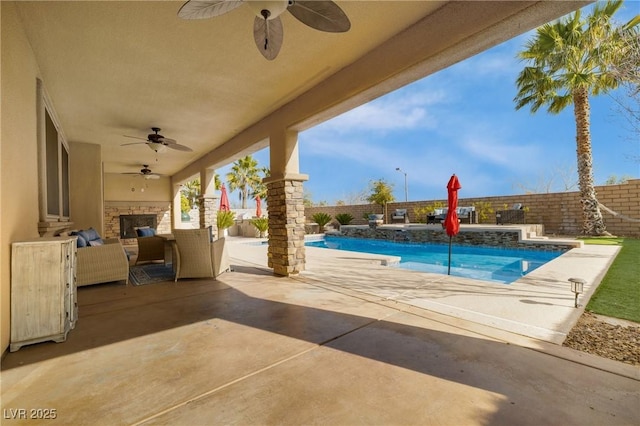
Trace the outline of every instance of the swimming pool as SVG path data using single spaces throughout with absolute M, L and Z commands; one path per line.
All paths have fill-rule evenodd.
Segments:
M 509 249 L 473 246 L 454 246 L 452 247 L 451 268 L 451 275 L 475 279 L 509 284 L 539 267 L 561 255 L 564 251 L 547 251 L 524 249 Z M 304 242 L 306 246 L 397 256 L 402 259 L 396 267 L 424 272 L 447 274 L 448 266 L 448 244 L 421 244 L 326 236 L 324 239 Z

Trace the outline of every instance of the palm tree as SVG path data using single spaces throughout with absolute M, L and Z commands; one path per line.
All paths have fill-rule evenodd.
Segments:
M 539 27 L 534 38 L 526 43 L 525 50 L 519 53 L 519 57 L 530 64 L 523 69 L 517 78 L 518 93 L 514 100 L 518 109 L 529 105 L 533 114 L 542 106 L 546 104 L 548 113 L 557 114 L 573 103 L 576 125 L 577 161 L 579 185 L 583 214 L 582 232 L 586 235 L 609 235 L 604 224 L 593 182 L 593 163 L 590 130 L 590 110 L 589 95 L 603 94 L 618 87 L 621 81 L 612 70 L 616 63 L 622 60 L 623 51 L 618 34 L 620 30 L 613 27 L 612 17 L 622 4 L 621 0 L 596 4 L 591 15 L 583 21 L 579 10 L 565 18 Z M 640 17 L 636 17 L 622 27 L 623 31 L 634 31 L 640 21 Z
M 253 188 L 253 192 L 249 195 L 254 199 L 259 196 L 265 202 L 267 198 L 267 186 L 261 181 L 265 178 L 270 176 L 270 167 L 263 167 L 259 169 L 259 173 L 262 173 L 262 175 L 258 176 L 259 180 L 257 184 Z
M 259 177 L 258 162 L 250 155 L 240 159 L 233 163 L 232 171 L 227 174 L 226 178 L 229 185 L 229 190 L 232 191 L 239 190 L 239 197 L 241 201 L 243 210 L 247 208 L 247 200 L 249 197 L 249 192 L 254 190 L 261 182 L 260 175 Z

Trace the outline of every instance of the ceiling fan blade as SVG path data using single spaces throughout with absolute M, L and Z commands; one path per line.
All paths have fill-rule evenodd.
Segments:
M 269 20 L 257 17 L 254 18 L 254 39 L 258 49 L 266 59 L 271 60 L 275 59 L 279 52 L 283 42 L 283 28 L 281 19 L 278 17 Z
M 243 4 L 243 0 L 189 0 L 180 8 L 177 15 L 181 18 L 186 19 L 206 19 L 224 14 L 238 7 Z
M 136 139 L 144 141 L 147 141 L 147 138 L 144 138 L 135 136 L 123 135 L 124 137 Z
M 158 138 L 157 142 L 165 144 L 173 144 L 177 143 L 177 141 L 173 139 L 169 138 L 161 137 L 162 138 Z
M 186 146 L 180 144 L 174 143 L 168 143 L 163 145 L 165 146 L 172 149 L 185 152 L 190 152 L 194 151 L 190 148 Z
M 347 32 L 351 26 L 350 20 L 341 8 L 337 4 L 332 1 L 295 1 L 287 9 L 293 16 L 303 23 L 317 30 L 328 32 Z
M 119 146 L 123 146 L 136 145 L 146 144 L 149 142 L 135 142 L 131 143 L 122 144 Z
M 161 175 L 157 174 L 145 174 L 147 175 L 143 175 L 145 179 L 149 180 L 150 179 L 160 179 Z

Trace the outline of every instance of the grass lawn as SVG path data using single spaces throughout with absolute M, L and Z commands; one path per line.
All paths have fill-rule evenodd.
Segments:
M 627 238 L 584 238 L 585 244 L 604 244 L 621 245 L 622 249 L 609 269 L 602 282 L 586 307 L 587 310 L 597 314 L 624 319 L 640 323 L 640 240 Z

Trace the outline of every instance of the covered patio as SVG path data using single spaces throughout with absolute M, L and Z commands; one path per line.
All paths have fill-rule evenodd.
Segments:
M 328 36 L 283 17 L 287 40 L 277 60 L 268 62 L 255 50 L 249 29 L 253 14 L 244 6 L 222 17 L 203 21 L 182 21 L 175 16 L 182 2 L 0 2 L 2 50 L 0 237 L 1 344 L 4 352 L 10 344 L 11 243 L 74 229 L 94 228 L 104 236 L 108 215 L 116 205 L 134 210 L 149 203 L 164 205 L 168 228 L 180 228 L 179 188 L 182 183 L 198 175 L 202 181 L 204 212 L 216 205 L 213 178 L 216 168 L 269 146 L 271 176 L 267 179 L 270 223 L 269 268 L 278 276 L 296 275 L 305 269 L 302 185 L 308 178 L 298 165 L 298 133 L 328 119 L 580 7 L 589 2 L 437 2 L 338 2 L 353 23 L 349 33 Z M 163 153 L 146 144 L 123 146 L 135 137 L 145 139 L 153 127 L 161 127 L 163 135 L 193 150 L 189 152 L 173 150 Z M 144 178 L 124 175 L 138 170 L 148 164 L 161 178 L 141 189 Z M 200 226 L 208 226 L 212 215 L 204 214 Z

